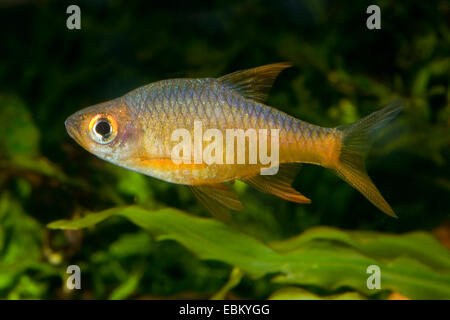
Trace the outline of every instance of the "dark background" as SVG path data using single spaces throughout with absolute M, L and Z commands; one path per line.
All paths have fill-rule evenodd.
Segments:
M 178 297 L 207 298 L 226 281 L 230 268 L 218 262 L 202 262 L 177 243 L 160 243 L 139 249 L 135 255 L 114 256 L 109 246 L 125 234 L 141 237 L 140 229 L 123 220 L 114 219 L 85 232 L 50 231 L 44 226 L 53 220 L 80 216 L 86 211 L 100 211 L 111 207 L 136 203 L 145 207 L 171 206 L 196 215 L 208 215 L 185 187 L 173 185 L 121 169 L 96 158 L 81 148 L 66 133 L 63 120 L 83 107 L 118 97 L 135 88 L 157 80 L 180 77 L 217 77 L 233 71 L 281 61 L 292 61 L 294 67 L 282 73 L 274 85 L 268 104 L 308 122 L 329 127 L 350 123 L 395 100 L 405 100 L 405 110 L 377 139 L 367 161 L 368 172 L 400 219 L 392 219 L 374 207 L 360 194 L 331 173 L 320 167 L 304 166 L 295 184 L 312 201 L 312 205 L 298 205 L 239 186 L 245 210 L 235 214 L 229 224 L 264 241 L 283 239 L 320 224 L 345 229 L 399 232 L 426 230 L 444 238 L 448 229 L 450 206 L 450 97 L 449 86 L 450 60 L 449 1 L 249 1 L 139 1 L 0 1 L 0 262 L 17 266 L 0 275 L 0 297 L 15 298 L 29 297 L 46 298 L 71 297 L 62 291 L 59 277 L 19 265 L 24 254 L 50 266 L 72 262 L 90 266 L 101 275 L 88 274 L 88 283 L 80 298 L 103 298 L 137 270 L 142 279 L 126 297 Z M 234 292 L 240 298 L 266 298 L 273 286 L 267 280 L 244 279 Z M 381 7 L 382 30 L 368 30 L 366 9 L 372 3 Z M 72 3 L 81 7 L 81 30 L 68 30 L 66 9 Z

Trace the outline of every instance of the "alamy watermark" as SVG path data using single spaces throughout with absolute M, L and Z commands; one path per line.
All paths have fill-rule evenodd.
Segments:
M 71 290 L 76 289 L 81 289 L 81 270 L 79 266 L 77 265 L 71 265 L 67 267 L 66 272 L 66 273 L 71 275 L 67 278 L 66 283 L 67 288 Z
M 377 289 L 381 289 L 381 271 L 379 266 L 377 265 L 371 265 L 367 267 L 366 272 L 367 274 L 371 274 L 368 278 L 366 284 L 368 289 L 372 290 Z
M 195 121 L 193 129 L 193 137 L 190 131 L 184 128 L 180 128 L 173 131 L 171 138 L 171 142 L 178 142 L 172 149 L 171 154 L 171 158 L 174 163 L 178 165 L 182 163 L 187 164 L 200 164 L 204 163 L 208 165 L 215 164 L 245 164 L 267 166 L 260 169 L 261 175 L 274 175 L 278 172 L 279 164 L 279 129 L 226 129 L 224 133 L 222 130 L 211 128 L 203 132 L 203 128 L 202 121 Z M 270 137 L 270 144 L 268 140 Z
M 77 29 L 77 30 L 81 29 L 81 8 L 77 5 L 71 5 L 66 8 L 66 13 L 71 15 L 66 19 L 66 25 L 69 30 Z M 366 27 L 371 30 L 376 29 L 381 29 L 381 8 L 377 5 L 369 5 L 366 10 L 366 13 L 371 15 L 366 19 Z
M 77 29 L 81 29 L 81 11 L 79 6 L 75 5 L 71 5 L 67 7 L 66 12 L 66 13 L 71 15 L 66 19 L 66 27 L 70 30 Z
M 367 7 L 366 12 L 368 14 L 372 14 L 367 18 L 366 23 L 367 28 L 371 30 L 376 29 L 381 29 L 381 10 L 379 6 L 375 5 L 371 5 Z

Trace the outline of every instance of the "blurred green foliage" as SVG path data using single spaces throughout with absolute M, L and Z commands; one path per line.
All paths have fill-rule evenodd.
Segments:
M 236 1 L 160 3 L 100 1 L 39 1 L 7 2 L 0 4 L 1 31 L 0 102 L 0 298 L 113 298 L 174 298 L 385 299 L 394 291 L 410 298 L 450 298 L 450 250 L 433 237 L 436 229 L 449 231 L 450 157 L 450 33 L 449 29 L 450 5 L 445 0 L 395 2 L 391 1 Z M 294 184 L 313 201 L 311 205 L 299 205 L 257 192 L 238 182 L 234 185 L 246 207 L 225 224 L 211 219 L 199 203 L 186 187 L 169 184 L 109 164 L 87 153 L 66 135 L 63 123 L 67 116 L 83 107 L 114 98 L 144 84 L 166 78 L 219 76 L 225 73 L 279 61 L 292 61 L 295 67 L 284 72 L 276 82 L 267 103 L 304 120 L 324 126 L 347 124 L 396 99 L 407 101 L 405 111 L 378 138 L 368 158 L 368 172 L 400 218 L 396 220 L 382 214 L 354 189 L 321 167 L 305 166 Z M 82 271 L 82 290 L 66 290 L 66 266 L 77 263 Z M 82 30 L 68 30 L 65 25 L 67 5 L 76 3 L 81 7 Z M 382 14 L 382 30 L 368 30 L 365 26 L 368 4 L 379 4 Z M 367 265 L 379 264 L 382 273 L 381 290 L 366 290 Z
M 153 212 L 137 207 L 127 207 L 113 209 L 89 215 L 77 220 L 60 220 L 52 223 L 48 226 L 53 229 L 76 230 L 92 226 L 113 215 L 124 216 L 137 225 L 151 232 L 157 241 L 172 240 L 183 245 L 201 259 L 222 261 L 241 270 L 250 277 L 259 278 L 265 275 L 278 274 L 273 280 L 277 283 L 311 285 L 330 290 L 336 290 L 345 285 L 370 295 L 371 291 L 367 286 L 367 266 L 377 265 L 381 270 L 381 280 L 384 290 L 396 291 L 415 299 L 440 299 L 450 297 L 450 274 L 446 274 L 450 267 L 450 254 L 441 244 L 427 234 L 386 235 L 363 232 L 347 233 L 336 229 L 322 228 L 312 228 L 298 237 L 279 242 L 273 247 L 262 244 L 253 238 L 222 223 L 213 219 L 198 218 L 173 209 L 161 209 Z M 231 285 L 239 283 L 240 274 L 235 269 L 225 289 L 230 289 Z

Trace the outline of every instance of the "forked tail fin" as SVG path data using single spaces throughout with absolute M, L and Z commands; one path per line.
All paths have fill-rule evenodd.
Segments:
M 337 165 L 334 168 L 339 176 L 359 191 L 371 202 L 382 211 L 391 216 L 396 217 L 393 210 L 380 193 L 367 174 L 365 168 L 364 158 L 370 147 L 374 134 L 380 130 L 402 110 L 402 106 L 398 101 L 382 109 L 371 114 L 355 123 L 337 128 L 342 134 L 342 138 L 341 151 Z

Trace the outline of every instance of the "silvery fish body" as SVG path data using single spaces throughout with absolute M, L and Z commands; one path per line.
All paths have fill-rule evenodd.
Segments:
M 225 160 L 223 165 L 186 165 L 170 166 L 171 152 L 176 143 L 170 139 L 175 130 L 183 128 L 189 131 L 192 137 L 194 136 L 194 122 L 201 123 L 203 133 L 210 129 L 218 129 L 225 134 L 227 129 L 255 129 L 256 133 L 263 129 L 269 130 L 279 129 L 279 163 L 304 162 L 324 165 L 337 149 L 336 145 L 339 141 L 340 133 L 335 129 L 324 128 L 307 123 L 257 101 L 248 98 L 217 80 L 212 79 L 178 79 L 161 81 L 136 89 L 123 97 L 125 103 L 136 109 L 136 118 L 144 133 L 142 147 L 143 159 L 155 159 L 152 163 L 145 161 L 137 171 L 171 182 L 183 184 L 201 184 L 218 183 L 238 179 L 257 174 L 262 165 L 236 164 L 227 164 Z M 248 142 L 245 150 L 248 154 Z
M 268 91 L 277 75 L 291 64 L 279 63 L 237 72 L 218 78 L 162 80 L 136 89 L 119 98 L 83 109 L 65 120 L 68 134 L 88 151 L 105 160 L 126 168 L 173 183 L 190 185 L 196 195 L 210 211 L 222 218 L 226 215 L 226 208 L 237 210 L 242 207 L 233 190 L 223 183 L 239 179 L 261 191 L 273 194 L 287 200 L 303 204 L 311 201 L 291 186 L 301 163 L 312 163 L 331 169 L 366 196 L 371 202 L 387 214 L 394 216 L 394 212 L 381 195 L 364 170 L 363 157 L 373 132 L 379 129 L 400 111 L 400 105 L 394 104 L 372 114 L 351 125 L 335 128 L 324 128 L 305 122 L 264 104 Z

